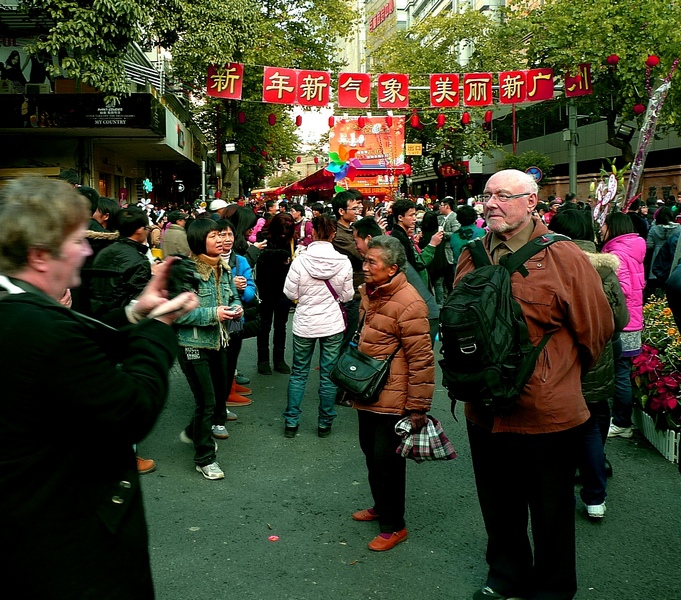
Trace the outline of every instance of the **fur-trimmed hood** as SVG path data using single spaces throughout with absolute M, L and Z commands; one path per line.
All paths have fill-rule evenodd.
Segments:
M 587 256 L 596 270 L 600 271 L 602 269 L 610 269 L 616 273 L 620 266 L 619 258 L 615 254 L 602 253 L 598 252 L 594 242 L 579 240 L 572 240 Z

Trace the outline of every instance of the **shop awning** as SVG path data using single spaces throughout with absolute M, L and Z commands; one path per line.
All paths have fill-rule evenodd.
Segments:
M 282 189 L 281 193 L 286 194 L 306 194 L 312 191 L 332 190 L 334 186 L 334 175 L 326 172 L 323 168 L 320 170 Z M 401 165 L 397 167 L 386 167 L 374 165 L 364 165 L 356 169 L 355 179 L 370 177 L 389 176 L 400 176 L 408 172 L 410 168 L 409 165 Z M 353 187 L 351 180 L 350 187 Z

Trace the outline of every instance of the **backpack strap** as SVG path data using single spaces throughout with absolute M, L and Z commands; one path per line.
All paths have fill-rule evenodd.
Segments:
M 484 246 L 484 243 L 481 238 L 476 238 L 476 239 L 464 245 L 464 247 L 469 249 L 476 269 L 493 264 Z
M 525 278 L 529 273 L 523 264 L 533 256 L 554 243 L 560 241 L 571 241 L 571 238 L 563 235 L 552 233 L 548 233 L 531 240 L 514 253 L 508 255 L 500 262 L 511 274 L 518 270 Z

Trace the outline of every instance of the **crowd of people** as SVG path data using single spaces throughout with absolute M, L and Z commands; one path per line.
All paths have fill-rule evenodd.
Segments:
M 258 374 L 289 377 L 282 435 L 294 440 L 303 421 L 303 405 L 315 348 L 319 343 L 318 437 L 329 438 L 338 410 L 357 409 L 359 443 L 366 460 L 371 505 L 350 515 L 357 521 L 377 521 L 379 532 L 367 545 L 373 551 L 388 551 L 409 537 L 405 517 L 406 459 L 395 451 L 401 440 L 394 426 L 407 416 L 414 432 L 425 426 L 435 387 L 435 354 L 440 310 L 463 279 L 476 268 L 468 243 L 479 238 L 492 264 L 503 264 L 507 256 L 552 231 L 572 238 L 545 248 L 510 278 L 514 297 L 521 309 L 532 345 L 547 338 L 534 370 L 511 409 L 498 413 L 478 402 L 464 404 L 478 496 L 488 536 L 488 579 L 473 599 L 571 599 L 576 592 L 574 502 L 575 468 L 580 469 L 581 497 L 592 520 L 605 516 L 607 480 L 613 470 L 604 453 L 607 437 L 632 437 L 631 359 L 640 352 L 643 298 L 666 280 L 655 264 L 674 257 L 680 229 L 670 207 L 659 207 L 651 224 L 637 208 L 609 214 L 600 230 L 574 196 L 540 206 L 536 181 L 520 171 L 506 170 L 490 177 L 478 206 L 445 197 L 431 207 L 405 199 L 373 207 L 355 189 L 336 193 L 330 205 L 266 201 L 261 211 L 217 198 L 204 211 L 186 207 L 122 206 L 88 188 L 45 179 L 24 178 L 5 185 L 0 202 L 0 357 L 13 375 L 0 409 L 2 524 L 18 550 L 34 556 L 32 564 L 13 558 L 11 572 L 31 580 L 36 592 L 76 584 L 93 598 L 102 586 L 112 586 L 125 598 L 153 597 L 138 476 L 156 468 L 153 460 L 140 457 L 135 446 L 153 426 L 168 392 L 168 371 L 176 358 L 194 397 L 194 414 L 179 438 L 194 448 L 194 469 L 208 481 L 226 478 L 217 458 L 218 441 L 229 438 L 228 423 L 239 418 L 231 409 L 250 405 L 255 392 L 237 366 L 243 344 L 255 338 Z M 336 385 L 331 374 L 340 356 L 352 346 L 375 360 L 392 360 L 389 375 L 374 403 L 362 402 Z M 101 453 L 100 469 L 86 480 L 76 475 L 79 453 L 94 430 Z M 27 413 L 47 415 L 64 435 L 38 441 L 28 433 Z M 46 459 L 52 466 L 38 493 L 30 467 Z M 30 366 L 39 362 L 48 371 L 36 380 Z M 37 552 L 31 541 L 38 535 L 46 541 Z M 291 363 L 287 362 L 286 344 L 292 338 Z M 40 202 L 51 197 L 49 216 Z M 67 487 L 70 501 L 59 499 Z M 42 577 L 29 577 L 37 566 Z

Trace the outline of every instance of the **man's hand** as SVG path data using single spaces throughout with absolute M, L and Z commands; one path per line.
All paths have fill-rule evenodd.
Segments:
M 443 231 L 438 231 L 437 233 L 433 234 L 433 235 L 429 243 L 429 245 L 436 247 L 439 246 L 442 241 L 443 241 L 444 233 Z

